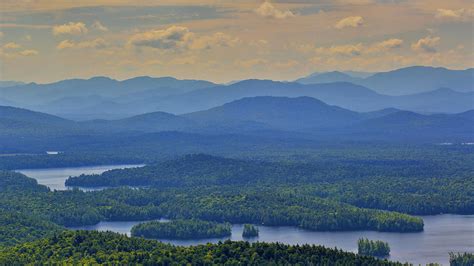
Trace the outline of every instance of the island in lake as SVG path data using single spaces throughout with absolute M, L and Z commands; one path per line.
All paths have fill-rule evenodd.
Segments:
M 191 239 L 214 238 L 219 238 L 229 236 L 231 235 L 231 225 L 228 223 L 219 223 L 192 219 L 190 220 L 173 220 L 168 222 L 152 221 L 139 224 L 132 227 L 131 231 L 131 235 L 137 237 L 141 237 L 153 239 Z

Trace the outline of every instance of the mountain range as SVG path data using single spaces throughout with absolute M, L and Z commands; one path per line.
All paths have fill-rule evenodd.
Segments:
M 133 135 L 169 131 L 177 131 L 210 136 L 218 134 L 231 134 L 309 139 L 349 141 L 366 140 L 372 139 L 386 141 L 422 140 L 424 142 L 446 142 L 457 141 L 472 142 L 474 127 L 474 110 L 457 114 L 444 114 L 426 115 L 394 109 L 384 109 L 379 111 L 362 113 L 327 104 L 319 100 L 309 97 L 288 98 L 284 97 L 263 96 L 237 100 L 208 110 L 180 115 L 158 112 L 150 113 L 117 120 L 97 120 L 77 122 L 42 113 L 11 107 L 0 107 L 0 137 L 10 137 L 23 139 L 44 137 L 74 136 L 75 140 L 80 142 L 81 136 L 103 136 L 107 138 L 110 134 Z
M 382 94 L 399 96 L 404 95 L 420 93 L 431 91 L 442 88 L 449 88 L 461 92 L 472 92 L 474 89 L 474 68 L 463 70 L 452 70 L 444 68 L 439 68 L 419 66 L 414 66 L 386 72 L 381 72 L 365 77 L 347 72 L 346 73 L 340 72 L 315 73 L 295 81 L 304 84 L 312 84 L 338 82 L 349 82 L 364 86 Z
M 233 101 L 249 97 L 263 96 L 294 97 L 306 96 L 318 99 L 328 104 L 359 112 L 367 112 L 390 108 L 394 108 L 426 114 L 433 113 L 460 113 L 474 108 L 473 69 L 459 71 L 441 68 L 421 67 L 410 67 L 389 72 L 381 73 L 334 72 L 320 73 L 292 82 L 281 82 L 269 80 L 245 80 L 225 85 L 199 80 L 180 80 L 169 77 L 160 78 L 140 77 L 119 81 L 104 77 L 97 77 L 85 80 L 81 79 L 66 80 L 48 84 L 37 84 L 33 83 L 4 88 L 0 88 L 0 105 L 19 107 L 60 116 L 74 120 L 109 119 L 119 119 L 146 113 L 159 112 L 182 114 L 201 111 L 220 106 Z M 391 93 L 391 87 L 410 94 L 404 95 L 388 95 L 381 92 Z

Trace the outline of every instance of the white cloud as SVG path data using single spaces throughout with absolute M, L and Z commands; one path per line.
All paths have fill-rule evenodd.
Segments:
M 39 54 L 38 51 L 30 49 L 26 50 L 24 50 L 19 53 L 20 55 L 25 56 L 34 56 Z
M 413 50 L 418 51 L 430 53 L 434 53 L 437 52 L 436 48 L 439 43 L 440 39 L 440 37 L 435 37 L 427 36 L 427 37 L 420 39 L 415 43 L 411 44 L 413 45 L 411 46 Z
M 59 43 L 56 48 L 60 50 L 71 48 L 105 48 L 108 44 L 105 40 L 101 38 L 97 38 L 97 39 L 87 41 L 77 42 L 72 41 L 68 40 L 64 40 Z
M 54 35 L 68 34 L 73 35 L 78 35 L 85 34 L 89 31 L 88 30 L 86 26 L 83 22 L 69 22 L 68 24 L 58 25 L 54 26 L 52 31 Z
M 372 45 L 368 48 L 368 52 L 380 52 L 398 48 L 401 48 L 403 44 L 403 40 L 399 39 L 393 38 L 387 40 L 376 43 Z
M 474 9 L 467 9 L 464 8 L 455 10 L 447 9 L 437 9 L 435 16 L 438 19 L 443 19 L 457 21 L 470 21 L 474 16 Z
M 75 43 L 69 40 L 64 40 L 60 42 L 56 47 L 58 49 L 62 49 L 73 48 L 75 45 Z
M 355 28 L 363 25 L 364 24 L 364 20 L 363 17 L 359 16 L 351 16 L 342 19 L 335 24 L 335 28 L 340 29 L 351 27 Z
M 369 54 L 373 53 L 384 52 L 402 47 L 404 40 L 393 38 L 386 40 L 370 44 L 364 44 L 360 43 L 356 44 L 335 45 L 328 47 L 316 47 L 311 50 L 316 52 L 318 59 L 321 56 L 325 56 L 330 57 L 339 55 L 340 56 L 349 56 L 351 57 Z M 307 53 L 309 48 L 306 46 L 304 46 L 304 50 L 300 52 Z
M 22 46 L 14 42 L 10 42 L 8 43 L 7 43 L 4 45 L 3 46 L 4 49 L 17 49 L 21 47 Z
M 354 56 L 358 56 L 362 54 L 363 46 L 361 43 L 354 45 L 340 45 L 328 47 L 320 47 L 316 48 L 316 53 L 318 54 L 329 55 L 333 55 Z
M 268 1 L 265 1 L 254 11 L 259 15 L 267 18 L 282 19 L 290 18 L 295 16 L 295 14 L 289 10 L 281 10 L 276 8 L 273 4 Z
M 97 30 L 102 31 L 104 32 L 110 30 L 99 21 L 97 19 L 92 25 L 93 28 Z
M 129 39 L 129 43 L 136 46 L 151 47 L 161 49 L 172 49 L 183 48 L 189 45 L 193 38 L 194 34 L 190 32 L 188 28 L 180 26 L 172 26 L 163 30 L 154 30 L 146 32 L 136 34 Z
M 236 38 L 224 33 L 219 32 L 209 35 L 199 36 L 192 32 L 187 27 L 177 26 L 173 26 L 162 30 L 154 30 L 136 34 L 130 38 L 129 43 L 130 44 L 140 47 L 150 47 L 165 50 L 174 50 L 185 49 L 196 50 L 209 49 L 217 47 L 233 47 L 240 42 L 240 39 Z

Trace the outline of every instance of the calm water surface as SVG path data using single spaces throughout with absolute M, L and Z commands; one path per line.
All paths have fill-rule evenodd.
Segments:
M 259 226 L 259 237 L 245 240 L 252 242 L 258 241 L 263 242 L 279 242 L 289 244 L 312 244 L 323 245 L 327 247 L 335 247 L 348 251 L 357 252 L 357 240 L 363 237 L 375 240 L 382 240 L 388 242 L 391 248 L 391 260 L 421 264 L 435 262 L 448 265 L 449 252 L 474 252 L 474 215 L 439 215 L 435 216 L 423 216 L 425 223 L 425 231 L 420 233 L 387 233 L 367 231 L 345 232 L 315 232 L 293 227 L 277 227 Z M 141 221 L 133 222 L 102 222 L 93 226 L 76 227 L 71 229 L 111 231 L 129 235 L 132 227 Z M 173 240 L 159 239 L 164 242 L 184 246 L 218 242 L 226 239 L 237 240 L 242 240 L 243 225 L 232 225 L 232 236 L 227 238 L 192 240 Z
M 69 188 L 65 186 L 65 181 L 68 177 L 73 176 L 78 176 L 82 174 L 100 174 L 106 171 L 114 169 L 122 169 L 127 168 L 140 167 L 144 165 L 104 165 L 100 166 L 73 167 L 61 168 L 37 169 L 31 169 L 15 170 L 29 177 L 34 178 L 39 182 L 37 183 L 48 186 L 52 190 L 66 190 Z M 89 189 L 85 188 L 84 190 L 98 190 L 96 189 Z
M 425 224 L 425 232 L 417 233 L 386 233 L 367 231 L 343 232 L 315 232 L 292 227 L 277 227 L 259 226 L 260 232 L 259 238 L 245 239 L 252 242 L 258 241 L 265 242 L 279 242 L 289 244 L 315 244 L 333 247 L 353 252 L 357 252 L 357 240 L 363 237 L 376 240 L 382 240 L 388 242 L 391 248 L 391 260 L 421 264 L 435 262 L 448 265 L 448 252 L 474 252 L 474 215 L 438 215 L 436 216 L 423 216 Z M 17 171 L 36 179 L 39 183 L 57 190 L 66 190 L 64 183 L 69 176 L 77 176 L 83 174 L 99 174 L 112 169 L 139 167 L 144 165 L 111 165 L 107 166 L 78 167 L 45 169 L 30 169 Z M 71 229 L 111 231 L 129 235 L 132 227 L 142 221 L 132 222 L 101 222 L 95 226 L 76 227 Z M 215 243 L 224 239 L 243 240 L 241 235 L 244 226 L 235 224 L 232 228 L 232 234 L 230 238 L 191 240 L 170 240 L 160 239 L 161 241 L 173 244 L 186 246 L 206 243 L 210 242 Z M 166 222 L 163 218 L 161 221 Z

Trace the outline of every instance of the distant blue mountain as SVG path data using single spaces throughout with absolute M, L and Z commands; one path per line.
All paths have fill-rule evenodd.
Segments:
M 332 71 L 334 72 L 316 73 L 312 74 L 304 78 L 298 79 L 294 82 L 297 82 L 303 84 L 319 84 L 323 83 L 344 82 L 350 82 L 356 84 L 362 80 L 361 78 L 351 76 L 351 75 L 342 72 L 336 71 Z
M 14 81 L 0 81 L 0 88 L 6 87 L 10 87 L 15 86 L 22 85 L 26 84 L 24 82 Z
M 237 121 L 241 122 L 250 121 L 264 124 L 274 129 L 292 131 L 317 128 L 328 128 L 351 124 L 362 119 L 358 113 L 335 106 L 328 105 L 323 102 L 310 97 L 303 97 L 293 98 L 281 97 L 259 96 L 261 97 L 245 98 L 204 111 L 197 112 L 184 115 L 184 117 L 189 118 L 200 123 L 212 123 L 214 124 L 225 123 L 229 121 Z
M 98 120 L 82 122 L 75 122 L 46 114 L 13 107 L 0 107 L 0 138 L 15 137 L 22 141 L 26 137 L 31 143 L 38 142 L 38 137 L 47 138 L 49 143 L 54 143 L 55 137 L 69 137 L 76 143 L 81 143 L 83 139 L 106 141 L 112 137 L 123 136 L 135 136 L 145 133 L 176 131 L 202 134 L 206 136 L 240 134 L 244 140 L 248 136 L 256 136 L 276 138 L 313 139 L 324 141 L 416 141 L 426 143 L 459 141 L 472 143 L 474 128 L 474 110 L 456 114 L 440 114 L 426 115 L 392 108 L 366 113 L 356 112 L 328 104 L 310 97 L 299 97 L 295 98 L 264 96 L 237 100 L 212 109 L 177 116 L 169 113 L 155 112 L 117 120 Z
M 322 101 L 328 104 L 359 112 L 367 112 L 389 108 L 394 108 L 422 113 L 457 113 L 474 109 L 474 96 L 472 76 L 473 69 L 459 71 L 427 67 L 412 67 L 383 73 L 378 73 L 365 78 L 370 73 L 332 72 L 316 74 L 299 81 L 305 83 L 317 82 L 314 84 L 303 84 L 296 82 L 279 82 L 268 80 L 244 80 L 228 85 L 218 85 L 210 82 L 197 80 L 179 80 L 169 77 L 158 78 L 140 77 L 119 81 L 105 77 L 97 77 L 89 79 L 73 79 L 47 84 L 28 84 L 0 89 L 0 104 L 14 106 L 52 114 L 76 120 L 105 119 L 117 119 L 145 113 L 162 112 L 181 114 L 205 110 L 247 97 L 265 96 L 288 97 L 308 96 Z M 390 93 L 395 95 L 387 95 L 383 93 Z M 412 94 L 405 95 L 408 91 Z
M 36 136 L 43 135 L 49 135 L 54 136 L 58 134 L 72 134 L 77 128 L 75 122 L 71 121 L 55 116 L 43 113 L 30 111 L 30 110 L 6 106 L 0 106 L 0 136 L 8 136 L 10 135 L 15 136 L 32 135 Z
M 190 129 L 196 126 L 192 120 L 186 118 L 163 112 L 154 112 L 116 120 L 99 120 L 82 122 L 87 126 L 102 131 L 114 132 L 115 131 L 121 131 L 125 132 L 128 131 L 149 132 L 172 131 L 180 130 L 181 131 Z
M 395 95 L 405 95 L 431 91 L 442 88 L 449 88 L 461 92 L 474 92 L 474 69 L 458 70 L 451 70 L 444 68 L 425 67 L 421 66 L 415 66 L 376 74 L 363 80 L 360 84 L 373 89 L 382 94 Z
M 247 97 L 264 96 L 296 97 L 307 96 L 315 98 L 329 104 L 360 112 L 365 112 L 389 108 L 395 108 L 426 113 L 435 113 L 439 112 L 454 113 L 466 111 L 474 108 L 474 93 L 463 93 L 445 89 L 405 96 L 391 96 L 379 94 L 365 87 L 346 82 L 304 85 L 292 82 L 276 82 L 268 80 L 245 80 L 229 86 L 219 86 L 207 88 L 176 96 L 171 96 L 155 102 L 158 109 L 173 113 L 183 113 L 209 109 L 229 102 Z
M 198 89 L 214 86 L 216 85 L 210 82 L 195 80 L 179 80 L 169 77 L 158 78 L 144 77 L 138 77 L 122 81 L 119 81 L 105 77 L 95 77 L 88 79 L 70 79 L 48 84 L 39 84 L 33 83 L 0 89 L 0 98 L 1 98 L 29 106 L 45 104 L 63 98 L 95 96 L 99 96 L 107 98 L 126 97 L 126 95 L 136 93 L 143 91 L 158 90 L 158 91 L 163 89 L 167 91 L 173 90 L 179 93 L 183 93 Z
M 414 66 L 386 72 L 375 73 L 366 77 L 362 76 L 352 76 L 348 73 L 335 72 L 320 73 L 296 80 L 303 84 L 308 84 L 323 83 L 345 81 L 364 86 L 374 90 L 379 93 L 389 95 L 407 95 L 431 91 L 443 88 L 449 88 L 461 92 L 470 92 L 474 91 L 474 69 L 458 70 L 452 70 L 444 68 L 440 68 L 420 66 Z

